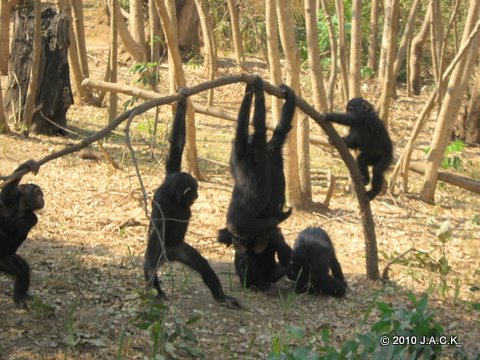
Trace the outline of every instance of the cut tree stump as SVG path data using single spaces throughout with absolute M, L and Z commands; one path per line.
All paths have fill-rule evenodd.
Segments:
M 70 84 L 68 58 L 69 34 L 70 22 L 65 12 L 57 13 L 56 9 L 50 6 L 42 11 L 42 23 L 40 66 L 31 132 L 53 135 L 55 134 L 64 135 L 67 124 L 66 114 L 69 108 L 74 103 Z M 9 81 L 7 91 L 5 95 L 5 108 L 10 118 L 14 118 L 16 123 L 20 124 L 23 119 L 23 113 L 29 81 L 32 58 L 34 13 L 22 14 L 17 11 L 14 16 L 14 32 L 9 61 Z

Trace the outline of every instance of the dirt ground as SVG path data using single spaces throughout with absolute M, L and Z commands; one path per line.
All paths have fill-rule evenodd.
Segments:
M 467 302 L 479 301 L 479 294 L 468 290 L 474 285 L 479 285 L 480 227 L 474 219 L 479 216 L 480 196 L 446 184 L 438 185 L 435 205 L 427 205 L 417 199 L 421 177 L 411 173 L 411 195 L 387 194 L 371 203 L 375 220 L 381 270 L 390 258 L 412 247 L 429 252 L 432 257 L 440 258 L 436 233 L 442 221 L 451 221 L 453 238 L 446 244 L 446 254 L 451 270 L 447 278 L 450 289 L 445 297 L 438 289 L 440 279 L 439 274 L 415 263 L 393 266 L 390 272 L 391 284 L 366 280 L 364 242 L 355 194 L 345 191 L 349 181 L 341 177 L 328 210 L 295 211 L 281 228 L 291 246 L 298 233 L 308 226 L 321 226 L 331 235 L 350 288 L 345 299 L 292 294 L 287 291 L 291 284 L 284 280 L 278 283 L 279 291 L 263 294 L 242 289 L 232 266 L 233 251 L 215 242 L 217 230 L 223 227 L 232 185 L 227 164 L 234 124 L 196 114 L 199 157 L 216 161 L 200 160 L 200 166 L 205 179 L 199 183 L 199 198 L 194 205 L 186 239 L 208 259 L 219 276 L 226 292 L 240 300 L 243 310 L 230 310 L 216 303 L 198 275 L 177 264 L 162 267 L 163 287 L 168 290 L 173 308 L 164 329 L 173 330 L 176 320 L 183 324 L 195 316 L 199 320 L 187 326 L 197 335 L 198 343 L 193 346 L 203 351 L 206 359 L 264 359 L 271 348 L 273 335 L 283 335 L 286 324 L 306 329 L 306 340 L 317 342 L 324 327 L 330 329 L 332 343 L 338 346 L 359 332 L 365 332 L 376 319 L 374 301 L 382 300 L 397 306 L 405 306 L 409 290 L 417 295 L 430 290 L 430 305 L 448 335 L 457 335 L 470 357 L 480 353 L 480 321 Z M 144 286 L 142 267 L 148 221 L 144 211 L 142 193 L 120 126 L 103 146 L 122 168 L 115 170 L 96 145 L 46 164 L 37 176 L 27 175 L 23 181 L 37 183 L 44 191 L 47 205 L 39 214 L 39 222 L 19 252 L 31 265 L 31 293 L 36 296 L 29 309 L 16 308 L 11 299 L 12 283 L 10 278 L 0 274 L 0 359 L 111 359 L 120 355 L 125 359 L 140 359 L 151 355 L 152 343 L 149 332 L 136 328 L 139 316 L 149 308 L 141 296 Z M 8 175 L 21 163 L 29 158 L 39 159 L 78 141 L 78 135 L 64 138 L 33 135 L 28 138 L 0 135 L 0 175 Z M 144 184 L 150 198 L 163 178 L 163 147 L 150 148 L 147 120 L 154 116 L 150 113 L 133 124 L 134 143 Z M 390 131 L 395 142 L 397 158 L 424 102 L 422 98 L 409 98 L 401 94 L 392 104 Z M 106 62 L 107 45 L 104 20 L 97 9 L 87 9 L 87 34 L 96 34 L 88 41 L 92 78 L 102 78 Z M 332 149 L 312 147 L 313 195 L 315 201 L 323 202 L 328 187 L 322 172 L 331 169 L 335 175 L 347 176 L 345 168 Z M 108 109 L 75 104 L 68 113 L 69 126 L 83 137 L 100 129 L 106 122 Z M 235 112 L 241 100 L 242 86 L 234 85 L 215 91 L 215 105 Z M 466 149 L 462 154 L 469 175 L 480 179 L 480 147 Z M 189 85 L 197 84 L 205 80 L 201 68 L 187 67 Z M 160 134 L 165 134 L 171 118 L 170 107 L 160 109 Z M 430 136 L 427 132 L 419 142 L 413 157 L 421 160 Z M 249 71 L 266 76 L 264 65 L 253 60 Z M 129 64 L 126 58 L 119 81 L 131 81 L 125 71 Z M 177 348 L 175 358 L 189 358 L 186 352 Z M 221 75 L 233 73 L 235 68 L 222 67 Z M 207 97 L 203 94 L 193 99 L 200 102 Z M 312 133 L 318 133 L 318 127 L 312 123 Z M 166 84 L 167 74 L 164 70 L 162 76 Z

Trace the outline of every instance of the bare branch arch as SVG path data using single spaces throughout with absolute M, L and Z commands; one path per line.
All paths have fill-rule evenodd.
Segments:
M 360 172 L 350 152 L 332 125 L 324 120 L 324 115 L 318 112 L 302 98 L 296 96 L 296 106 L 315 121 L 319 125 L 332 141 L 348 169 L 354 185 L 354 189 L 358 200 L 366 250 L 366 267 L 367 277 L 372 280 L 376 280 L 380 278 L 378 266 L 378 254 L 374 220 Z M 222 77 L 193 86 L 181 89 L 181 92 L 145 102 L 121 114 L 111 123 L 96 133 L 83 139 L 75 144 L 38 160 L 40 166 L 50 161 L 85 148 L 108 135 L 123 122 L 129 119 L 132 121 L 134 117 L 156 107 L 176 102 L 183 96 L 189 96 L 218 87 L 241 82 L 248 84 L 253 83 L 254 76 L 249 74 L 239 74 Z M 280 98 L 284 96 L 280 88 L 264 81 L 264 89 L 269 94 Z M 14 179 L 25 174 L 29 171 L 24 169 L 8 177 L 0 187 L 1 188 Z

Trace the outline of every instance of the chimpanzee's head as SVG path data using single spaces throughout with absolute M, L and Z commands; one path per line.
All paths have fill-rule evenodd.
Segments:
M 357 97 L 352 99 L 347 103 L 346 109 L 347 113 L 351 113 L 359 115 L 365 113 L 374 111 L 374 108 L 372 104 L 371 104 L 366 100 L 361 97 Z

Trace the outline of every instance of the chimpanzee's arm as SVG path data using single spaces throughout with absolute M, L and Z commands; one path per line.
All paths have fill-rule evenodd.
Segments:
M 277 149 L 281 148 L 284 144 L 287 136 L 292 127 L 291 123 L 295 112 L 295 94 L 292 89 L 285 85 L 281 85 L 282 90 L 286 93 L 286 100 L 283 106 L 280 120 L 274 131 L 271 139 L 269 142 L 269 148 L 273 149 Z
M 249 85 L 247 85 L 245 92 L 238 115 L 236 131 L 235 138 L 233 146 L 233 151 L 239 156 L 245 154 L 247 150 L 248 138 L 248 130 L 250 111 L 252 102 L 253 94 L 253 88 Z
M 187 102 L 186 98 L 182 98 L 177 102 L 177 106 L 172 128 L 172 130 L 169 141 L 170 143 L 170 151 L 169 156 L 166 163 L 166 171 L 167 175 L 181 171 L 181 165 L 182 155 L 185 143 L 185 137 L 186 127 L 185 122 Z
M 266 154 L 266 113 L 264 92 L 263 81 L 260 77 L 256 77 L 254 81 L 253 86 L 255 94 L 255 106 L 253 118 L 254 135 L 253 136 L 253 146 L 255 153 Z
M 328 113 L 324 115 L 324 117 L 325 121 L 332 122 L 352 127 L 355 123 L 356 115 L 351 114 L 347 113 Z
M 18 186 L 21 180 L 22 176 L 21 176 L 7 183 L 2 189 L 0 193 L 0 203 L 3 203 L 3 207 L 7 207 L 13 203 L 16 200 L 18 192 Z M 24 169 L 31 171 L 36 174 L 39 170 L 39 166 L 37 162 L 33 160 L 29 160 L 19 166 L 14 172 L 14 173 Z M 0 206 L 0 212 L 2 209 Z

